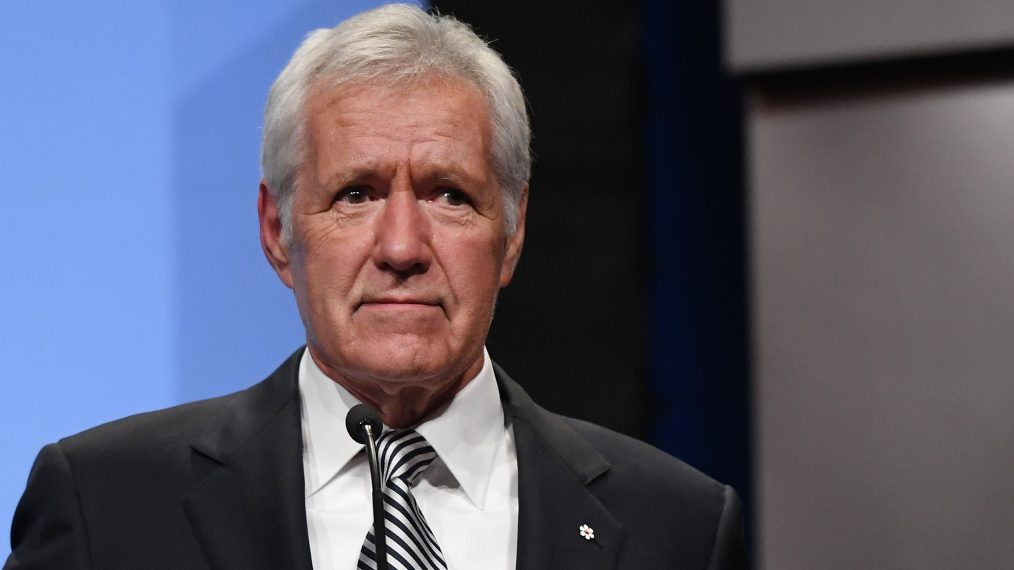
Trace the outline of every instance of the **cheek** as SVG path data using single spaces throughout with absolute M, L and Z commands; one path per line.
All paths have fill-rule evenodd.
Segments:
M 354 285 L 356 278 L 355 271 L 349 271 L 354 265 L 340 253 L 331 253 L 327 255 L 319 254 L 311 261 L 307 271 L 308 284 L 311 294 L 316 297 L 329 299 L 333 302 L 341 302 L 341 299 L 335 297 L 350 290 Z
M 296 280 L 300 285 L 302 295 L 312 307 L 313 313 L 324 314 L 342 313 L 348 304 L 358 279 L 357 271 L 362 266 L 361 256 L 357 256 L 354 248 L 331 242 L 320 242 L 310 251 L 303 252 L 296 268 Z
M 501 269 L 504 257 L 502 248 L 497 247 L 496 243 L 488 239 L 480 239 L 464 240 L 459 237 L 454 249 L 447 258 L 449 262 L 444 269 L 460 301 L 469 305 L 472 310 L 481 310 L 487 313 L 492 305 L 499 286 Z

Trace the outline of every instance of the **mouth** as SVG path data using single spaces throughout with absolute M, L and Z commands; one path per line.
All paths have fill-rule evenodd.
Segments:
M 357 308 L 390 309 L 394 310 L 405 309 L 403 310 L 434 308 L 442 308 L 442 303 L 439 298 L 430 297 L 390 296 L 366 296 L 359 304 Z

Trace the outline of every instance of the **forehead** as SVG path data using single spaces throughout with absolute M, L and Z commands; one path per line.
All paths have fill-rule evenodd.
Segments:
M 483 188 L 496 183 L 492 172 L 490 146 L 491 121 L 486 100 L 477 88 L 462 80 L 431 76 L 417 80 L 392 84 L 354 83 L 336 87 L 325 82 L 314 85 L 307 102 L 307 155 L 300 175 L 312 177 L 315 187 L 325 189 L 350 183 L 350 179 L 381 177 L 386 179 L 403 170 L 414 178 L 449 179 Z
M 376 83 L 351 83 L 335 87 L 326 81 L 318 81 L 309 91 L 306 109 L 309 141 L 311 145 L 327 142 L 336 137 L 363 136 L 383 137 L 392 140 L 420 140 L 445 137 L 468 140 L 473 144 L 481 143 L 486 148 L 491 129 L 490 115 L 486 99 L 477 87 L 460 79 L 433 75 L 390 84 Z

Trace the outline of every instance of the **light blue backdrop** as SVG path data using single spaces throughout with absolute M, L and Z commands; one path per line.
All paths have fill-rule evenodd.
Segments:
M 0 366 L 3 389 L 0 401 L 0 522 L 0 529 L 7 528 L 35 454 L 43 444 L 116 417 L 237 390 L 266 375 L 302 342 L 302 330 L 290 292 L 276 279 L 259 250 L 255 207 L 261 113 L 269 84 L 309 29 L 327 26 L 379 2 L 372 0 L 314 1 L 224 0 L 215 2 L 168 0 L 137 2 L 94 0 L 80 3 L 61 1 L 5 2 L 0 9 L 0 110 L 0 159 L 3 193 L 0 210 Z

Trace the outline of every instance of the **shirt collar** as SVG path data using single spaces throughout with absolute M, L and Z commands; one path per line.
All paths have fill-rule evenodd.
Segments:
M 301 405 L 301 418 L 303 435 L 305 482 L 305 495 L 308 499 L 330 481 L 363 447 L 351 439 L 345 426 L 345 418 L 349 410 L 360 402 L 345 389 L 325 375 L 316 364 L 306 348 L 301 358 L 298 377 Z
M 447 403 L 414 428 L 428 441 L 476 508 L 482 509 L 495 459 L 506 433 L 503 411 L 489 355 L 484 347 L 482 370 Z M 310 497 L 339 473 L 363 448 L 348 436 L 344 417 L 352 407 L 360 402 L 340 385 L 325 375 L 305 349 L 300 364 L 299 375 L 305 459 L 304 467 L 307 471 L 305 495 Z

